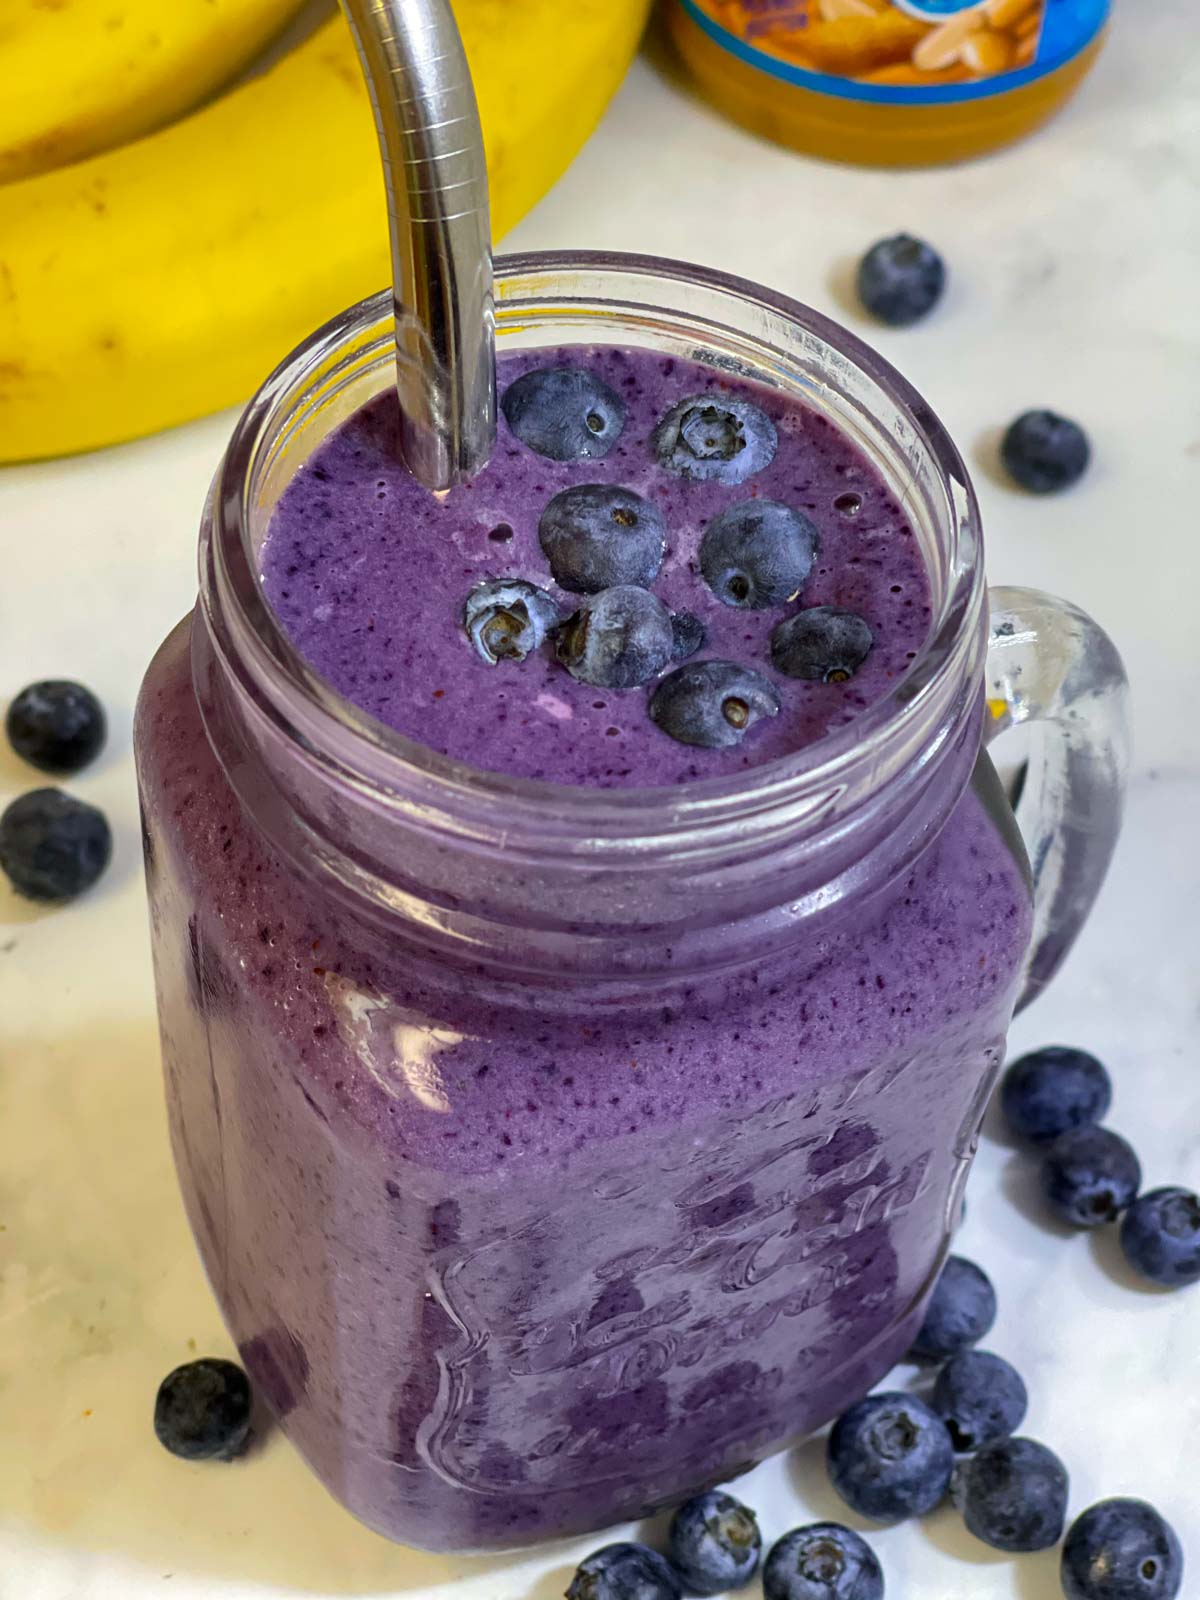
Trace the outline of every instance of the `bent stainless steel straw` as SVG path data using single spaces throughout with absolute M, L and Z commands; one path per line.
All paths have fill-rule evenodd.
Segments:
M 430 490 L 442 490 L 471 477 L 489 458 L 495 438 L 495 357 L 488 185 L 478 108 L 461 38 L 448 0 L 340 0 L 354 37 L 375 112 L 389 208 L 402 452 L 412 474 Z

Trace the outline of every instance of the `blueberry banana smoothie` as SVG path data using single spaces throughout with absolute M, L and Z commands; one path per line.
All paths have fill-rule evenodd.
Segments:
M 929 582 L 914 532 L 879 474 L 823 414 L 678 358 L 597 349 L 514 355 L 500 360 L 501 434 L 492 460 L 472 482 L 438 497 L 425 492 L 400 464 L 396 399 L 384 395 L 337 432 L 286 489 L 267 536 L 263 575 L 267 596 L 298 650 L 348 700 L 398 731 L 441 753 L 517 777 L 602 787 L 654 787 L 736 772 L 801 749 L 848 721 L 897 681 L 923 643 L 930 624 Z M 742 726 L 719 711 L 730 697 L 748 706 Z M 716 661 L 737 670 L 714 675 Z
M 944 1252 L 1018 986 L 1032 920 L 1025 858 L 980 739 L 980 692 L 929 758 L 940 776 L 874 773 L 871 803 L 845 821 L 849 768 L 820 805 L 779 809 L 770 793 L 722 838 L 670 822 L 677 799 L 771 775 L 799 752 L 850 748 L 854 723 L 894 691 L 928 643 L 935 609 L 925 554 L 897 492 L 830 418 L 787 394 L 659 350 L 547 345 L 500 358 L 501 429 L 491 462 L 471 483 L 432 497 L 399 464 L 396 399 L 386 391 L 332 430 L 283 487 L 258 552 L 263 596 L 300 658 L 349 704 L 355 740 L 413 740 L 411 792 L 328 779 L 350 747 L 326 753 L 302 721 L 283 735 L 229 667 L 234 652 L 213 601 L 169 637 L 149 671 L 139 707 L 138 751 L 171 1132 L 187 1210 L 218 1299 L 247 1367 L 288 1435 L 334 1494 L 382 1534 L 434 1549 L 501 1549 L 636 1518 L 732 1476 L 822 1424 L 875 1384 L 910 1343 Z M 622 838 L 613 868 L 597 821 L 568 836 L 572 807 L 613 790 L 612 825 L 650 789 L 663 836 Z M 801 885 L 797 840 L 821 841 Z M 523 820 L 543 805 L 545 841 Z M 531 799 L 512 779 L 555 785 Z

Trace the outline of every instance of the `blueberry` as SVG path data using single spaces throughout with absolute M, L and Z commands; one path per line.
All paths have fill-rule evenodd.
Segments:
M 865 619 L 852 611 L 830 606 L 819 606 L 802 610 L 778 624 L 771 634 L 771 659 L 777 670 L 792 678 L 830 683 L 842 683 L 853 677 L 866 659 L 873 645 L 873 633 Z
M 1200 1198 L 1193 1192 L 1177 1187 L 1164 1187 L 1146 1193 L 1133 1202 L 1123 1218 L 1120 1233 L 1121 1247 L 1131 1267 L 1146 1278 L 1165 1287 L 1178 1288 L 1200 1281 Z
M 1088 1051 L 1053 1045 L 1025 1055 L 1009 1067 L 1001 1085 L 1001 1105 L 1006 1119 L 1015 1134 L 1038 1144 L 1048 1144 L 1068 1130 L 1100 1123 L 1109 1110 L 1112 1098 L 1112 1083 L 1104 1066 Z
M 1020 487 L 1037 494 L 1049 494 L 1068 488 L 1081 478 L 1090 460 L 1090 446 L 1087 436 L 1079 425 L 1048 410 L 1031 410 L 1019 416 L 1006 430 L 1001 445 L 1001 457 L 1008 472 Z
M 884 1600 L 884 1575 L 874 1551 L 859 1534 L 837 1523 L 825 1522 L 801 1527 L 783 1536 L 772 1548 L 763 1571 L 764 1600 Z
M 94 885 L 105 869 L 111 857 L 111 832 L 102 812 L 52 787 L 26 793 L 11 803 L 0 818 L 0 868 L 6 873 L 17 893 L 31 900 L 48 903 L 71 901 Z
M 1022 1424 L 1029 1404 L 1026 1387 L 1018 1372 L 1006 1360 L 987 1352 L 967 1350 L 952 1358 L 939 1374 L 932 1395 L 932 1407 L 945 1423 L 955 1449 L 962 1453 L 969 1453 L 1012 1434 Z
M 961 1463 L 955 1477 L 954 1497 L 969 1531 L 991 1547 L 1014 1553 L 1039 1551 L 1055 1545 L 1063 1534 L 1070 1480 L 1062 1462 L 1052 1451 L 1034 1440 L 1019 1437 L 1000 1440 L 987 1446 Z
M 513 435 L 538 454 L 559 462 L 605 457 L 620 434 L 625 422 L 625 407 L 619 395 L 599 378 L 581 369 L 561 367 L 536 369 L 515 380 L 506 390 L 500 404 Z
M 1114 1498 L 1093 1505 L 1074 1522 L 1067 1535 L 1062 1555 L 1061 1578 L 1065 1600 L 1176 1600 L 1182 1589 L 1184 1558 L 1180 1542 L 1171 1525 L 1149 1504 L 1138 1499 Z
M 106 737 L 106 720 L 102 707 L 94 694 L 82 685 L 68 680 L 45 680 L 28 685 L 11 703 L 6 718 L 7 736 L 15 752 L 32 765 L 45 772 L 60 775 L 74 774 L 86 767 L 101 750 Z
M 990 1331 L 995 1321 L 997 1307 L 995 1291 L 988 1276 L 974 1263 L 963 1257 L 951 1255 L 946 1262 L 928 1305 L 924 1320 L 910 1352 L 912 1360 L 942 1362 L 974 1345 Z
M 251 1388 L 245 1372 L 236 1364 L 219 1358 L 201 1358 L 174 1369 L 161 1383 L 155 1400 L 154 1429 L 159 1442 L 174 1455 L 191 1460 L 212 1459 L 231 1460 L 241 1453 L 249 1438 L 251 1423 Z
M 670 612 L 649 590 L 631 585 L 613 587 L 584 600 L 577 611 L 557 630 L 556 643 L 557 658 L 577 680 L 597 687 L 627 689 L 647 682 L 659 675 L 673 657 L 674 634 Z
M 688 1501 L 675 1512 L 669 1531 L 669 1555 L 688 1592 L 700 1596 L 715 1596 L 746 1585 L 757 1571 L 763 1542 L 754 1513 L 733 1497 L 720 1491 L 709 1491 Z
M 1134 1201 L 1141 1181 L 1140 1161 L 1128 1143 L 1116 1133 L 1101 1127 L 1082 1127 L 1063 1134 L 1049 1147 L 1041 1169 L 1042 1190 L 1052 1210 L 1060 1219 L 1076 1227 L 1089 1228 L 1113 1221 Z
M 861 1515 L 884 1521 L 893 1521 L 931 1511 L 942 1501 L 950 1484 L 954 1462 L 953 1448 L 945 1425 L 929 1406 L 911 1394 L 896 1392 L 871 1395 L 850 1408 L 834 1425 L 827 1445 L 827 1466 L 833 1486 L 850 1507 Z
M 464 603 L 463 626 L 478 655 L 487 663 L 494 666 L 502 660 L 521 661 L 538 648 L 559 621 L 558 607 L 551 596 L 533 584 L 518 578 L 481 581 L 473 587 Z
M 665 523 L 662 512 L 628 488 L 588 483 L 568 489 L 555 496 L 543 511 L 539 524 L 539 541 L 556 580 L 567 591 L 590 594 L 615 585 L 633 584 L 647 587 L 658 574 L 665 548 Z
M 746 609 L 764 609 L 794 599 L 809 576 L 820 545 L 820 534 L 810 518 L 782 502 L 753 499 L 729 507 L 710 521 L 701 540 L 699 557 L 702 574 L 717 598 L 727 605 Z
M 659 683 L 650 699 L 649 714 L 660 729 L 681 743 L 708 748 L 728 748 L 739 744 L 747 732 L 763 717 L 774 717 L 780 709 L 780 698 L 771 684 L 757 671 L 725 660 L 706 660 L 680 665 Z
M 910 326 L 929 313 L 942 296 L 946 275 L 943 259 L 930 245 L 905 233 L 878 241 L 860 260 L 857 276 L 858 293 L 865 308 L 880 321 L 893 326 Z
M 661 467 L 692 481 L 711 481 L 734 487 L 768 466 L 775 456 L 778 440 L 776 427 L 764 411 L 749 401 L 700 395 L 688 398 L 675 405 L 660 421 L 651 436 L 651 447 Z
M 578 1568 L 566 1593 L 566 1600 L 681 1600 L 683 1589 L 679 1576 L 662 1556 L 645 1546 L 635 1543 L 615 1543 L 601 1548 L 585 1559 Z
M 672 656 L 677 660 L 683 660 L 695 654 L 704 646 L 707 636 L 707 629 L 700 618 L 689 612 L 676 612 L 672 618 L 673 640 Z

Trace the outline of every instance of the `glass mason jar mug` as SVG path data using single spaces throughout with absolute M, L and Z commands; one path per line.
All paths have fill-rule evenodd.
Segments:
M 275 373 L 244 413 L 218 472 L 201 531 L 201 601 L 151 664 L 138 707 L 137 745 L 170 1127 L 185 1204 L 211 1281 L 245 1363 L 287 1433 L 331 1490 L 360 1518 L 386 1535 L 440 1550 L 501 1548 L 632 1518 L 733 1474 L 819 1425 L 878 1380 L 907 1347 L 948 1243 L 1013 1006 L 1048 980 L 1092 904 L 1117 834 L 1124 753 L 1124 675 L 1110 641 L 1073 608 L 1023 590 L 993 592 L 990 640 L 976 504 L 960 458 L 929 408 L 877 355 L 812 311 L 739 280 L 654 259 L 569 255 L 498 263 L 499 348 L 614 343 L 701 358 L 799 395 L 846 431 L 880 468 L 917 531 L 931 572 L 935 621 L 926 645 L 894 692 L 815 746 L 741 774 L 668 791 L 597 791 L 510 779 L 445 759 L 358 714 L 300 660 L 264 604 L 257 557 L 273 507 L 289 478 L 337 423 L 393 381 L 390 298 L 368 300 L 319 332 Z M 1040 782 L 1025 785 L 1032 871 L 983 742 L 1022 719 L 1045 722 Z

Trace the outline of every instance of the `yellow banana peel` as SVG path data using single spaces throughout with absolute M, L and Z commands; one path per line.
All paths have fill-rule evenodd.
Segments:
M 280 31 L 299 6 L 297 0 L 73 0 L 0 0 L 0 184 L 65 165 L 135 139 L 185 113 L 240 73 Z
M 339 16 L 269 72 L 158 134 L 68 168 L 0 188 L 0 462 L 59 455 L 136 437 L 238 402 L 248 396 L 276 362 L 325 319 L 388 282 L 387 213 L 372 117 L 348 30 Z M 501 236 L 559 176 L 594 127 L 626 71 L 645 23 L 650 0 L 458 0 L 455 7 L 476 84 L 488 156 L 494 234 Z

